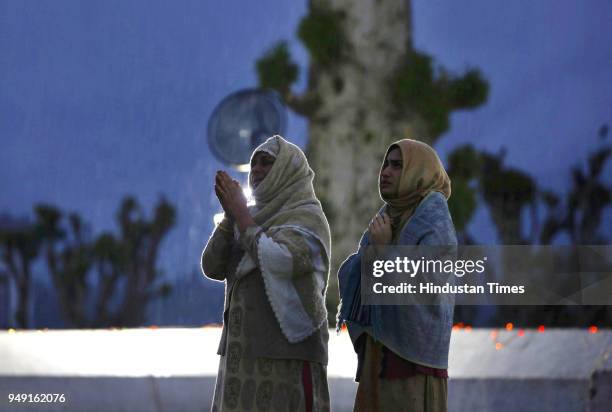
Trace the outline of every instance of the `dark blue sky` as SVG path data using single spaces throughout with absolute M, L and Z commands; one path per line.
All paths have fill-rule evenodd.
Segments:
M 205 135 L 206 122 L 215 105 L 228 93 L 257 84 L 253 62 L 277 40 L 289 39 L 293 57 L 305 67 L 308 56 L 295 37 L 295 29 L 306 8 L 305 2 L 275 0 L 245 1 L 227 0 L 220 2 L 105 1 L 101 2 L 63 1 L 2 1 L 0 7 L 0 210 L 23 216 L 31 213 L 33 203 L 45 201 L 80 213 L 97 231 L 114 228 L 114 216 L 122 196 L 133 193 L 149 212 L 158 195 L 163 193 L 178 207 L 179 221 L 164 245 L 163 266 L 167 273 L 181 276 L 197 266 L 201 250 L 212 228 L 212 214 L 219 210 L 212 190 L 212 174 L 221 166 L 210 156 Z M 508 162 L 535 175 L 540 184 L 562 191 L 567 185 L 570 165 L 582 160 L 597 144 L 596 133 L 602 122 L 612 123 L 612 5 L 607 0 L 592 1 L 436 2 L 421 0 L 412 2 L 415 46 L 429 53 L 449 69 L 459 72 L 471 66 L 479 67 L 491 84 L 491 96 L 486 105 L 473 112 L 458 112 L 452 116 L 452 129 L 435 145 L 443 159 L 454 146 L 468 141 L 493 152 L 506 145 Z M 484 209 L 479 212 L 472 230 L 483 243 L 495 241 Z M 302 146 L 306 140 L 305 121 L 291 115 L 287 136 Z

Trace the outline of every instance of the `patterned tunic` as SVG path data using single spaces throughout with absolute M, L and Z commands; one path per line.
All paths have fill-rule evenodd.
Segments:
M 254 357 L 248 349 L 251 337 L 246 328 L 244 298 L 249 289 L 241 287 L 243 278 L 231 272 L 227 279 L 229 293 L 226 298 L 228 300 L 226 325 L 227 333 L 220 361 L 211 411 L 330 411 L 330 406 L 326 366 L 321 363 L 296 359 L 276 359 L 261 357 Z M 316 262 L 321 259 L 319 246 L 316 240 L 308 236 L 299 236 L 304 246 L 297 248 L 293 247 L 295 242 L 277 242 L 279 236 L 270 237 L 258 227 L 251 227 L 241 235 L 235 231 L 234 235 L 219 233 L 219 238 L 210 240 L 211 252 L 227 256 L 222 249 L 226 249 L 232 237 L 234 242 L 238 241 L 252 256 L 257 256 L 261 245 L 260 240 L 269 248 L 268 253 L 284 254 L 300 261 L 309 261 L 316 266 Z M 241 276 L 262 276 L 260 270 Z M 266 300 L 261 305 L 271 305 Z M 292 270 L 292 264 L 286 270 Z
M 245 353 L 245 345 L 247 341 L 241 321 L 243 317 L 239 284 L 234 287 L 229 315 L 228 330 L 229 330 L 225 354 L 220 358 L 219 371 L 217 377 L 212 408 L 212 412 L 231 411 L 306 411 L 305 386 L 303 380 L 303 368 L 305 360 L 254 358 Z M 312 411 L 330 411 L 326 367 L 320 363 L 308 362 L 311 371 Z

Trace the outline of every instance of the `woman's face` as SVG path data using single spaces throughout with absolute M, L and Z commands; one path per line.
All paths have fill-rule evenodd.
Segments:
M 257 152 L 253 157 L 250 164 L 249 183 L 252 189 L 255 189 L 267 175 L 271 169 L 274 163 L 275 158 L 269 154 L 265 152 Z
M 383 164 L 379 179 L 379 183 L 380 193 L 384 196 L 389 197 L 393 197 L 398 195 L 400 179 L 403 165 L 401 152 L 398 147 L 395 147 L 389 151 Z

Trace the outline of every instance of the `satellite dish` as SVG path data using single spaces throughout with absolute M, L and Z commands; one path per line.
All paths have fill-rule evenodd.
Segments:
M 269 137 L 278 134 L 284 135 L 287 121 L 287 115 L 285 107 L 278 93 L 270 90 L 258 89 L 245 89 L 231 94 L 222 100 L 215 108 L 208 122 L 208 144 L 214 156 L 222 162 L 230 166 L 243 171 L 248 164 L 253 150 Z

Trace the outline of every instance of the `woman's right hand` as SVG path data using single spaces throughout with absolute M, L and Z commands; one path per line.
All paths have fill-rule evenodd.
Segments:
M 390 244 L 392 239 L 391 219 L 385 212 L 380 215 L 375 215 L 371 222 L 369 226 L 370 238 L 370 243 L 375 246 L 381 247 Z

